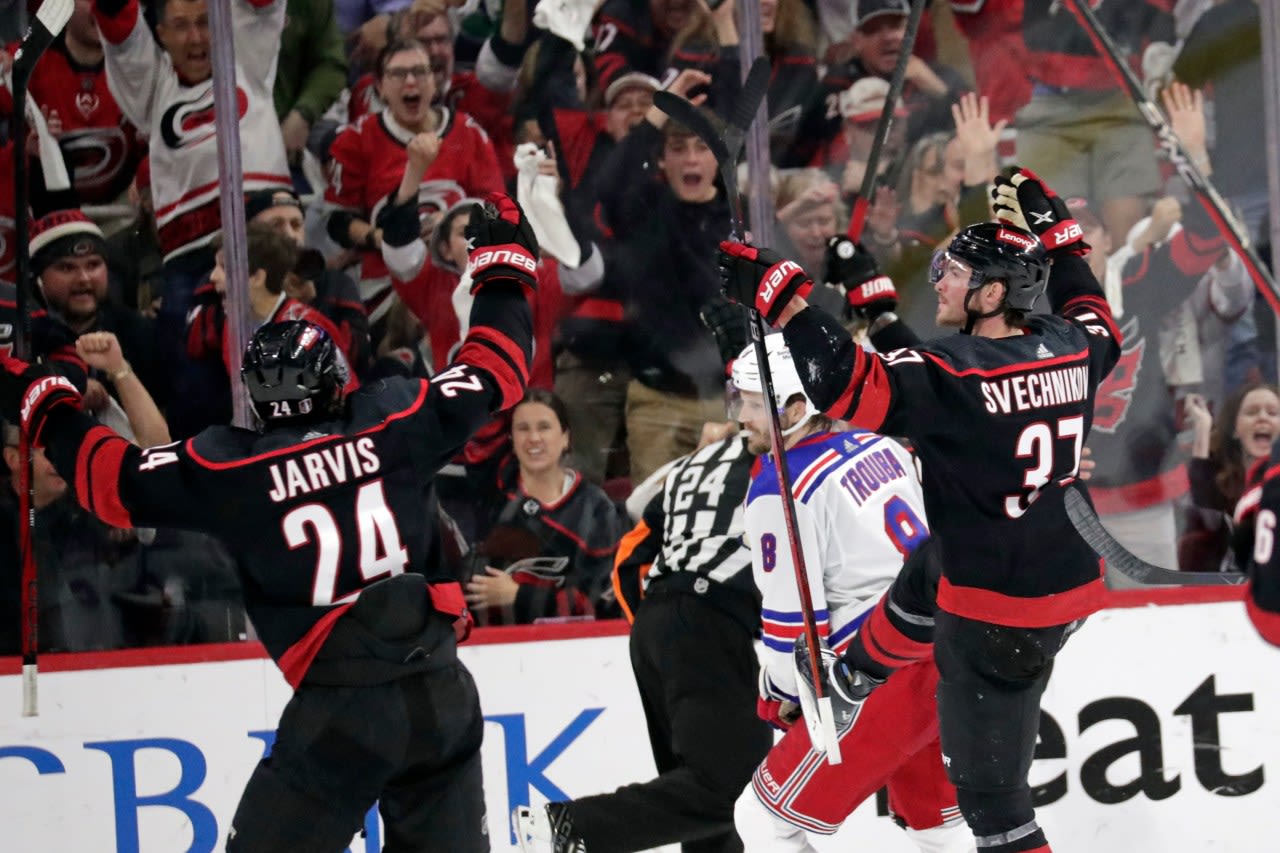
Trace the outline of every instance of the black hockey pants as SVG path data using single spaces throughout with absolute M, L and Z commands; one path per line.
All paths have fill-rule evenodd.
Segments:
M 1039 727 L 1040 700 L 1051 674 L 1053 661 L 1073 626 L 1064 625 L 1045 628 L 1015 628 L 972 620 L 938 610 L 935 618 L 935 658 L 940 675 L 937 699 L 942 749 L 948 776 L 957 789 L 957 802 L 976 838 L 980 853 L 1016 853 L 1045 847 L 1045 837 L 1035 820 L 1028 778 Z
M 385 829 L 385 853 L 479 853 L 489 850 L 485 821 L 480 753 L 484 725 L 473 680 L 464 666 L 456 660 L 444 668 L 424 671 L 390 683 L 359 687 L 301 686 L 283 711 L 272 753 L 261 761 L 248 782 L 233 819 L 227 853 L 329 853 L 344 850 L 362 826 L 365 813 L 377 800 Z
M 589 853 L 623 853 L 683 842 L 683 853 L 731 853 L 744 849 L 733 828 L 734 803 L 773 743 L 772 729 L 755 715 L 758 663 L 751 638 L 742 623 L 693 592 L 653 590 L 638 609 L 630 640 L 631 658 L 649 728 L 649 736 L 659 776 L 647 782 L 625 786 L 611 793 L 578 799 L 567 804 L 574 834 L 583 840 Z

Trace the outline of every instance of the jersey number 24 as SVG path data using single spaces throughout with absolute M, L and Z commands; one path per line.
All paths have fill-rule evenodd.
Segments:
M 346 601 L 358 594 L 359 588 L 347 591 L 340 596 L 337 587 L 344 546 L 340 527 L 331 509 L 322 503 L 309 503 L 295 508 L 282 518 L 282 527 L 286 543 L 291 550 L 313 544 L 317 550 L 312 595 L 312 606 L 325 606 Z M 362 485 L 357 494 L 355 511 L 358 543 L 358 570 L 362 581 L 361 588 L 374 579 L 402 574 L 409 562 L 408 551 L 403 545 L 395 519 L 386 502 L 383 483 L 380 479 Z

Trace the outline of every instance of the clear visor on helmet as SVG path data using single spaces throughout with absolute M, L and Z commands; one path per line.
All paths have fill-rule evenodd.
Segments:
M 971 287 L 981 284 L 976 271 L 966 262 L 943 249 L 934 252 L 930 264 L 928 275 L 928 282 L 931 287 L 935 285 L 948 273 L 954 273 L 969 280 Z
M 727 381 L 726 386 L 726 407 L 728 418 L 736 423 L 751 422 L 764 417 L 767 413 L 764 402 L 763 394 L 755 393 L 744 394 L 732 381 Z

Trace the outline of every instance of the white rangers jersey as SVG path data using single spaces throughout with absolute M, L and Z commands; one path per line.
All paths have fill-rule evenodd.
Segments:
M 207 244 L 220 228 L 219 167 L 215 135 L 212 78 L 190 86 L 180 79 L 165 51 L 157 43 L 140 12 L 138 0 L 127 0 L 118 14 L 108 15 L 98 6 L 95 15 L 103 37 L 108 86 L 125 116 L 148 138 L 152 192 L 161 247 L 166 259 Z M 230 5 L 235 44 L 237 96 L 240 119 L 240 146 L 245 192 L 292 186 L 285 151 L 272 95 L 285 12 L 285 0 L 234 0 Z
M 911 454 L 893 439 L 861 431 L 836 433 L 824 432 L 807 437 L 786 452 L 805 566 L 819 630 L 834 650 L 842 651 L 902 567 L 905 558 L 928 534 L 918 474 Z M 763 458 L 748 493 L 744 535 L 751 549 L 754 578 L 762 596 L 763 673 L 773 694 L 795 699 L 797 693 L 792 664 L 794 641 L 803 631 L 800 600 L 773 457 Z

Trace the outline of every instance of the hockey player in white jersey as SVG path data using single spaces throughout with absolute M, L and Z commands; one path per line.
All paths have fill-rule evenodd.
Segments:
M 809 732 L 799 720 L 799 692 L 793 662 L 794 642 L 804 631 L 799 594 L 772 455 L 763 457 L 748 493 L 744 535 L 752 551 L 753 573 L 763 599 L 763 643 L 759 714 L 787 732 L 770 752 L 737 802 L 734 821 L 747 851 L 812 852 L 805 831 L 831 835 L 862 801 L 887 784 L 891 809 L 918 848 L 926 853 L 968 853 L 974 849 L 973 837 L 960 814 L 942 764 L 934 695 L 939 674 L 929 656 L 897 671 L 870 693 L 852 725 L 839 732 L 840 765 L 829 764 L 825 753 L 812 747 Z M 807 397 L 782 335 L 769 335 L 766 344 L 783 433 L 801 543 L 819 632 L 835 652 L 842 652 L 915 548 L 928 536 L 919 481 L 911 454 L 893 439 L 861 431 L 837 432 Z M 768 416 L 755 351 L 749 346 L 733 364 L 732 383 L 738 396 L 736 415 L 761 453 L 769 448 Z

